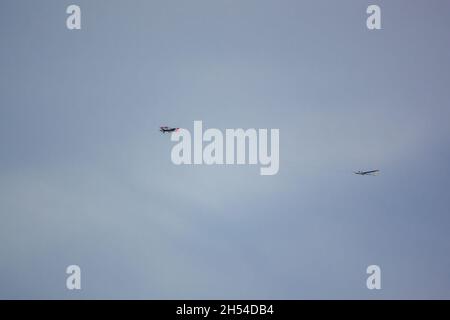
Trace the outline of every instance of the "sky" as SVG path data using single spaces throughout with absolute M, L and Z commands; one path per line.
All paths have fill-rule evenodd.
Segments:
M 0 299 L 450 299 L 450 89 L 450 4 L 447 0 L 374 1 L 220 0 L 108 1 L 4 0 L 0 2 Z M 280 170 L 275 176 L 260 176 L 259 165 L 173 165 L 170 156 L 174 142 L 157 131 L 160 124 L 193 130 L 194 120 L 203 120 L 203 128 L 276 128 L 280 130 Z M 366 7 L 371 4 L 380 5 L 382 30 L 366 29 Z M 72 3 L 81 7 L 81 30 L 66 29 L 66 8 Z M 81 266 L 81 290 L 66 289 L 66 269 L 70 265 Z M 367 290 L 368 265 L 381 267 L 381 290 Z M 377 177 L 353 175 L 354 170 L 381 169 Z

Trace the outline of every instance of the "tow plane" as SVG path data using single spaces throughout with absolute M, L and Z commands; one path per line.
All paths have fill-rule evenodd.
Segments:
M 178 128 L 173 128 L 165 126 L 161 126 L 159 131 L 163 133 L 167 133 L 176 132 L 180 129 Z

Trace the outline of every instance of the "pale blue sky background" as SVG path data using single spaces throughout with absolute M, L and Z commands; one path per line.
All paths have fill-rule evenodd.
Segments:
M 0 1 L 0 298 L 79 298 L 200 299 L 407 298 L 450 298 L 450 105 L 450 3 L 446 1 L 287 1 L 262 0 L 122 1 Z M 160 124 L 192 129 L 194 120 L 203 120 L 204 128 L 280 128 L 280 170 L 277 176 L 259 176 L 259 166 L 174 166 L 170 160 L 171 140 L 157 131 Z M 76 292 L 65 290 L 65 267 L 77 263 L 82 269 L 82 291 Z M 378 4 L 382 7 L 382 31 L 368 31 L 365 26 L 367 5 Z M 382 266 L 382 291 L 366 290 L 366 267 L 372 263 Z M 82 31 L 66 30 L 66 7 L 74 2 L 82 8 Z M 352 170 L 381 168 L 379 177 L 357 177 Z

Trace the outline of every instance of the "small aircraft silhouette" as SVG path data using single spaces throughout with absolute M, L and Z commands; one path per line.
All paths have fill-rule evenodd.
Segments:
M 354 172 L 355 174 L 362 175 L 375 175 L 381 170 L 376 169 L 378 170 L 364 171 L 358 171 Z
M 179 128 L 173 128 L 165 126 L 161 126 L 159 131 L 163 133 L 166 133 L 175 132 L 179 130 Z

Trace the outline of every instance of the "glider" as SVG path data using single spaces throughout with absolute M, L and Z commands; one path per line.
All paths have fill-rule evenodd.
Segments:
M 360 171 L 354 172 L 355 174 L 360 175 L 377 175 L 375 174 L 379 173 L 380 170 L 372 170 L 370 171 Z

